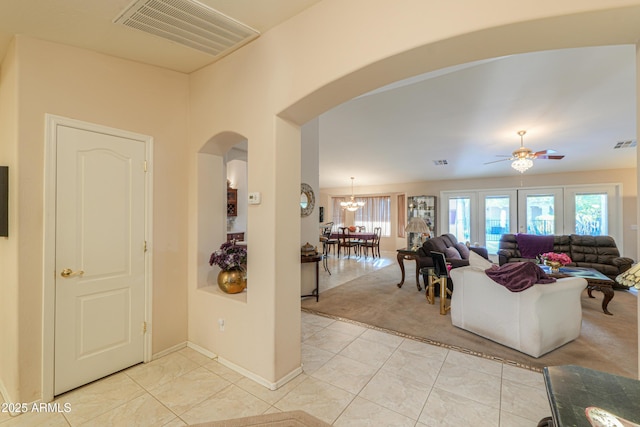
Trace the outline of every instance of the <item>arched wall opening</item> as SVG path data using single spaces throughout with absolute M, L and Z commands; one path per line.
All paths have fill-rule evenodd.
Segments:
M 254 258 L 261 275 L 260 301 L 251 300 L 252 310 L 243 310 L 252 332 L 236 334 L 235 347 L 247 347 L 261 339 L 259 347 L 248 358 L 238 350 L 232 357 L 247 361 L 245 367 L 276 383 L 281 381 L 298 361 L 301 347 L 298 331 L 300 323 L 299 297 L 291 292 L 300 288 L 299 268 L 298 235 L 281 232 L 301 227 L 298 209 L 300 177 L 300 126 L 345 101 L 390 83 L 427 72 L 478 60 L 519 53 L 561 48 L 636 43 L 640 18 L 640 6 L 607 9 L 599 3 L 565 2 L 525 9 L 494 1 L 487 3 L 464 2 L 469 19 L 459 19 L 460 6 L 443 6 L 434 11 L 428 4 L 417 2 L 402 9 L 391 3 L 369 8 L 361 0 L 348 5 L 338 1 L 327 0 L 266 33 L 244 49 L 209 67 L 195 73 L 190 110 L 194 116 L 191 143 L 198 148 L 204 136 L 217 134 L 222 129 L 238 129 L 254 143 L 252 150 L 261 161 L 249 165 L 249 190 L 262 192 L 262 204 L 250 220 L 250 228 L 257 235 L 250 248 L 261 256 Z M 332 28 L 325 38 L 318 38 L 316 32 L 304 32 L 300 28 Z M 425 17 L 439 25 L 430 25 L 425 32 Z M 389 29 L 383 33 L 371 30 L 380 27 Z M 391 23 L 388 18 L 392 12 L 395 19 Z M 367 44 L 361 41 L 366 32 Z M 627 6 L 618 0 L 615 5 Z

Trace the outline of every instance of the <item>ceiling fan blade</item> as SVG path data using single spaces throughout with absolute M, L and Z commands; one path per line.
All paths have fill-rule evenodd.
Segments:
M 550 149 L 548 150 L 539 151 L 534 153 L 533 154 L 533 155 L 539 158 L 544 158 L 540 156 L 543 156 L 549 154 L 554 154 L 558 152 L 555 150 Z
M 542 159 L 552 159 L 557 160 L 561 159 L 565 157 L 564 155 L 540 155 L 542 156 L 538 156 L 535 158 Z

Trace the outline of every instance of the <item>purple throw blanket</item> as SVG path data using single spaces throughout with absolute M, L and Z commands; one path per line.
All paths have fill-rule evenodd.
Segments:
M 523 258 L 534 259 L 540 254 L 548 252 L 553 252 L 554 237 L 553 235 L 547 236 L 524 234 L 516 234 L 515 236 L 518 246 L 518 248 Z
M 520 292 L 525 290 L 537 283 L 542 284 L 554 283 L 556 279 L 548 276 L 539 266 L 531 262 L 515 262 L 513 263 L 508 263 L 496 268 L 496 267 L 485 270 L 486 275 L 497 283 L 505 287 L 512 292 Z

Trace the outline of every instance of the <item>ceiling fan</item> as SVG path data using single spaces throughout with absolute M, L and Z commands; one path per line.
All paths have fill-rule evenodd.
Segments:
M 535 152 L 523 145 L 523 137 L 526 133 L 526 131 L 522 130 L 517 132 L 521 140 L 520 148 L 514 151 L 511 156 L 503 156 L 509 158 L 484 163 L 489 164 L 504 161 L 512 161 L 512 167 L 522 173 L 533 166 L 533 159 L 549 159 L 558 160 L 564 158 L 564 155 L 557 155 L 555 150 L 546 150 Z

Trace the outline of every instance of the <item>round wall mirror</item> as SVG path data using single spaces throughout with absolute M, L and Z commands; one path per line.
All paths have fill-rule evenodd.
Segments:
M 308 184 L 302 182 L 301 187 L 301 194 L 300 198 L 301 216 L 304 217 L 309 216 L 312 212 L 314 208 L 315 204 L 315 198 L 313 190 Z

